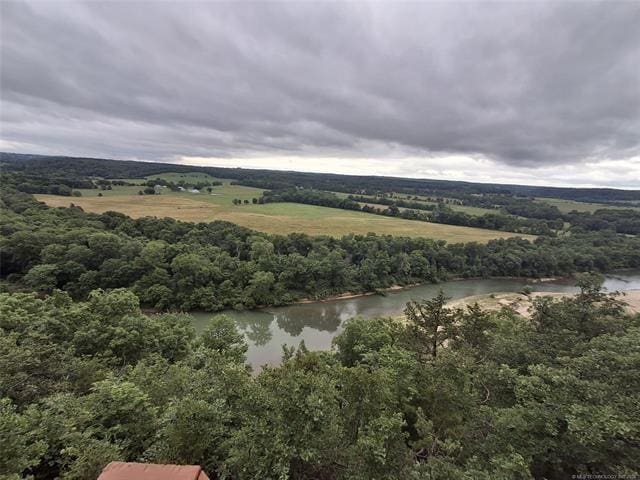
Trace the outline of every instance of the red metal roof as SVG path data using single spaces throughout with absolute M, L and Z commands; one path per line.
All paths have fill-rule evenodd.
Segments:
M 200 466 L 188 466 L 138 463 L 124 462 L 110 462 L 103 470 L 97 480 L 209 480 L 209 478 Z

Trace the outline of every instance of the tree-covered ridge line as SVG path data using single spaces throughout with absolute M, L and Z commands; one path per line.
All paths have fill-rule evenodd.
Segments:
M 333 193 L 307 189 L 289 188 L 289 189 L 265 191 L 261 198 L 263 203 L 284 202 L 290 202 L 314 205 L 358 211 L 380 215 L 427 222 L 470 227 L 535 235 L 555 235 L 555 230 L 563 228 L 563 220 L 553 220 L 549 221 L 516 217 L 512 215 L 505 215 L 498 212 L 481 215 L 470 215 L 463 212 L 453 210 L 443 205 L 435 206 L 401 200 L 395 201 L 378 197 L 374 199 L 364 196 L 358 196 L 350 195 L 346 198 L 341 198 Z M 361 202 L 374 202 L 378 199 L 389 207 L 384 209 L 366 204 L 361 206 Z
M 232 480 L 286 479 L 291 480 L 501 480 L 562 480 L 575 475 L 637 476 L 640 472 L 640 376 L 640 315 L 626 315 L 616 297 L 603 295 L 591 279 L 583 279 L 580 295 L 555 302 L 547 297 L 536 300 L 531 320 L 507 310 L 491 314 L 475 306 L 466 309 L 446 308 L 444 296 L 408 304 L 405 324 L 389 318 L 352 319 L 334 342 L 333 351 L 309 352 L 304 346 L 284 352 L 282 367 L 267 367 L 253 378 L 245 364 L 246 345 L 230 319 L 218 315 L 198 338 L 184 316 L 142 314 L 136 296 L 128 290 L 92 291 L 85 302 L 75 302 L 63 291 L 41 299 L 36 294 L 0 294 L 0 474 L 5 478 L 94 480 L 105 463 L 116 460 L 202 465 L 212 478 Z
M 533 242 L 518 238 L 491 241 L 487 243 L 448 244 L 428 239 L 374 235 L 349 235 L 339 238 L 293 234 L 282 236 L 259 233 L 224 222 L 192 224 L 171 219 L 143 218 L 133 220 L 120 213 L 90 214 L 78 208 L 49 208 L 23 193 L 3 188 L 0 224 L 0 273 L 10 288 L 23 288 L 44 292 L 59 288 L 69 292 L 75 299 L 84 299 L 92 289 L 131 288 L 145 306 L 161 309 L 200 310 L 214 311 L 229 308 L 254 308 L 260 305 L 283 305 L 302 298 L 323 298 L 348 292 L 364 293 L 399 285 L 441 281 L 453 277 L 482 277 L 507 276 L 532 277 L 566 276 L 578 272 L 640 267 L 640 238 L 617 235 L 609 232 L 579 233 L 560 238 L 540 237 Z
M 321 190 L 360 194 L 372 194 L 391 191 L 409 194 L 418 194 L 430 192 L 436 196 L 441 193 L 449 197 L 452 193 L 469 196 L 481 194 L 489 194 L 530 197 L 548 197 L 590 202 L 613 202 L 640 201 L 640 190 L 622 190 L 607 188 L 571 188 L 489 184 L 456 181 L 389 177 L 363 176 L 233 168 L 188 166 L 187 165 L 57 156 L 25 155 L 4 152 L 0 152 L 0 163 L 7 169 L 46 175 L 56 172 L 64 172 L 72 177 L 138 178 L 165 172 L 203 172 L 219 178 L 227 178 L 241 181 L 243 185 L 252 186 L 271 190 L 296 186 Z

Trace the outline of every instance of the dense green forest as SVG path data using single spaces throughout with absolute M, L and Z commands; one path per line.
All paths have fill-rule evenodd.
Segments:
M 518 480 L 533 479 L 564 480 L 578 474 L 633 478 L 640 473 L 640 354 L 640 316 L 627 316 L 615 298 L 601 294 L 594 280 L 583 279 L 581 295 L 555 302 L 548 298 L 537 299 L 532 319 L 524 319 L 509 311 L 489 314 L 474 306 L 464 310 L 445 308 L 443 296 L 406 306 L 407 323 L 387 318 L 350 320 L 330 352 L 308 352 L 305 347 L 285 351 L 283 364 L 252 376 L 244 363 L 245 344 L 228 317 L 218 316 L 198 338 L 186 319 L 176 315 L 148 316 L 141 313 L 136 295 L 127 290 L 93 291 L 79 304 L 61 291 L 43 299 L 31 293 L 0 294 L 0 477 L 7 478 L 93 480 L 108 461 L 120 460 L 203 465 L 213 479 L 370 480 Z

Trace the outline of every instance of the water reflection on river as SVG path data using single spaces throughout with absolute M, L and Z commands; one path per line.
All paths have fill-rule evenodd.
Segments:
M 330 349 L 332 338 L 340 332 L 345 321 L 356 316 L 369 317 L 398 315 L 408 301 L 434 297 L 441 288 L 447 296 L 456 299 L 474 295 L 502 292 L 518 292 L 528 285 L 533 291 L 560 292 L 577 292 L 572 281 L 543 282 L 535 283 L 522 279 L 476 279 L 446 282 L 435 285 L 422 285 L 403 290 L 389 292 L 386 296 L 375 295 L 287 306 L 254 311 L 228 311 L 222 312 L 234 319 L 238 327 L 245 335 L 249 344 L 247 355 L 248 362 L 258 369 L 263 364 L 277 365 L 281 359 L 283 345 L 296 346 L 303 340 L 308 348 L 312 350 Z M 632 271 L 606 277 L 604 287 L 610 291 L 640 289 L 640 271 Z M 214 313 L 192 313 L 196 330 L 202 330 Z

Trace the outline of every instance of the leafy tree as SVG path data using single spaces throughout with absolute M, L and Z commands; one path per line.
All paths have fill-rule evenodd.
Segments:
M 258 271 L 252 277 L 246 292 L 253 301 L 255 305 L 268 304 L 273 302 L 273 291 L 275 284 L 275 280 L 274 275 L 270 272 Z
M 82 406 L 87 409 L 89 415 L 86 422 L 86 428 L 90 429 L 92 437 L 118 444 L 128 458 L 134 458 L 142 453 L 151 440 L 156 427 L 157 412 L 147 395 L 132 383 L 109 379 L 95 383 L 91 391 L 81 402 Z
M 49 264 L 41 264 L 35 266 L 28 271 L 23 280 L 26 284 L 34 290 L 42 292 L 51 292 L 58 284 L 56 275 L 60 269 L 57 265 Z
M 18 413 L 9 399 L 0 398 L 0 445 L 2 445 L 2 453 L 0 457 L 0 478 L 10 480 L 23 478 L 22 473 L 29 468 L 38 464 L 40 456 L 44 454 L 46 446 L 42 441 L 37 439 L 35 422 L 28 412 L 24 414 Z
M 203 466 L 208 472 L 213 473 L 219 468 L 225 457 L 224 443 L 228 437 L 231 419 L 231 413 L 223 399 L 212 401 L 201 399 L 196 396 L 172 400 L 162 415 L 154 443 L 146 452 L 146 456 L 156 462 L 161 463 L 199 465 Z
M 409 324 L 409 334 L 408 341 L 414 345 L 419 353 L 436 358 L 438 350 L 446 341 L 455 338 L 455 322 L 461 315 L 460 310 L 446 307 L 447 298 L 441 290 L 438 295 L 430 300 L 408 302 L 404 312 Z
M 200 337 L 200 341 L 205 348 L 210 349 L 227 356 L 235 361 L 242 363 L 247 349 L 247 345 L 242 334 L 238 332 L 233 320 L 227 316 L 223 315 L 217 315 L 210 320 L 207 327 L 202 333 Z
M 368 319 L 355 317 L 347 322 L 342 333 L 334 339 L 333 344 L 337 351 L 337 357 L 342 364 L 348 367 L 352 367 L 364 361 L 369 357 L 371 353 L 380 352 L 385 347 L 390 347 L 398 343 L 401 329 L 398 323 L 392 319 L 388 318 L 380 318 Z
M 488 312 L 483 310 L 476 302 L 472 305 L 469 305 L 462 315 L 458 317 L 457 324 L 454 328 L 456 335 L 453 345 L 469 347 L 478 352 L 484 352 L 488 346 L 489 338 L 488 334 L 493 326 L 493 321 L 491 316 Z

